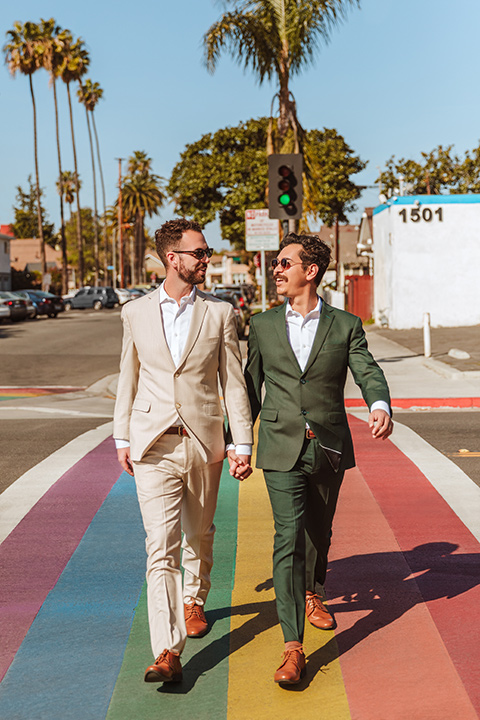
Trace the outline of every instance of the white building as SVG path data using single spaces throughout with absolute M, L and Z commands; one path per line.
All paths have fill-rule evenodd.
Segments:
M 0 232 L 0 290 L 11 290 L 11 276 L 10 253 L 10 243 L 11 237 Z
M 480 324 L 480 195 L 426 195 L 395 197 L 373 210 L 374 266 L 374 315 L 376 323 L 383 323 L 394 329 L 419 328 L 423 326 L 424 313 L 430 313 L 432 327 L 448 327 Z

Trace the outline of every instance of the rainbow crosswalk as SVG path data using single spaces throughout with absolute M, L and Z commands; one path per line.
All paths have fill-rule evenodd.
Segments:
M 0 545 L 3 601 L 0 623 L 0 719 L 5 720 L 149 720 L 167 718 L 207 720 L 318 718 L 325 720 L 468 720 L 480 717 L 479 543 L 420 470 L 390 441 L 373 444 L 364 421 L 350 417 L 359 465 L 347 473 L 336 517 L 327 589 L 338 626 L 335 631 L 323 632 L 307 627 L 305 642 L 308 665 L 307 676 L 300 686 L 285 691 L 271 681 L 283 647 L 277 620 L 271 578 L 273 530 L 270 506 L 260 471 L 239 486 L 224 470 L 216 518 L 215 563 L 207 609 L 211 630 L 203 639 L 189 640 L 183 657 L 184 682 L 177 685 L 145 685 L 142 671 L 151 661 L 144 582 L 144 537 L 132 478 L 118 472 L 111 438 L 100 443 L 49 488 Z
M 7 387 L 0 387 L 0 401 L 5 401 L 50 395 L 57 394 L 61 394 L 80 391 L 85 389 L 85 387 L 71 386 L 53 386 L 31 387 L 9 386 Z

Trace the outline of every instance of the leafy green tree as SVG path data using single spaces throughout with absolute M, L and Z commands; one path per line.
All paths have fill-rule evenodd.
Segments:
M 48 222 L 45 208 L 40 204 L 40 213 L 38 213 L 37 196 L 37 187 L 33 185 L 31 176 L 29 176 L 27 181 L 29 190 L 25 191 L 21 186 L 17 186 L 16 203 L 13 207 L 14 213 L 14 221 L 11 225 L 12 231 L 17 238 L 33 238 L 38 237 L 38 215 L 40 214 L 42 226 L 42 237 L 50 246 L 54 247 L 56 243 L 56 239 L 54 231 L 54 224 Z M 43 190 L 40 190 L 40 199 L 43 194 Z
M 39 175 L 38 152 L 37 121 L 35 96 L 33 87 L 32 76 L 41 66 L 39 51 L 40 30 L 38 25 L 32 22 L 15 22 L 12 30 L 7 31 L 7 41 L 3 48 L 7 65 L 11 75 L 15 76 L 17 72 L 28 77 L 33 111 L 34 147 L 34 155 L 37 203 L 37 234 L 40 240 L 42 273 L 46 274 L 46 264 L 43 231 L 43 224 L 40 210 L 41 206 L 40 199 L 41 192 Z
M 82 284 L 89 284 L 93 285 L 95 281 L 95 253 L 94 249 L 95 235 L 94 225 L 95 225 L 93 209 L 87 207 L 81 209 L 82 217 L 82 227 L 84 242 L 82 247 L 82 251 L 84 260 L 84 278 Z M 75 267 L 79 267 L 78 256 L 79 249 L 77 239 L 77 224 L 76 211 L 74 211 L 66 224 L 66 231 L 67 247 L 69 263 Z M 103 276 L 103 270 L 100 270 L 100 276 Z
M 194 143 L 187 145 L 172 173 L 167 190 L 173 199 L 180 214 L 192 217 L 203 225 L 219 217 L 222 235 L 236 249 L 244 248 L 245 238 L 244 209 L 266 207 L 266 190 L 268 177 L 266 140 L 268 132 L 269 118 L 245 121 L 236 127 L 222 129 L 213 134 L 207 134 Z M 305 170 L 304 175 L 304 215 L 300 224 L 307 230 L 310 221 L 320 219 L 329 224 L 336 220 L 345 221 L 347 212 L 354 209 L 354 200 L 360 195 L 360 189 L 350 178 L 366 166 L 334 129 L 305 131 L 304 142 Z
M 290 89 L 290 79 L 312 63 L 321 42 L 327 42 L 331 31 L 345 16 L 347 9 L 351 6 L 359 6 L 359 0 L 225 0 L 226 12 L 210 28 L 204 37 L 205 60 L 208 68 L 213 73 L 221 53 L 224 49 L 246 68 L 252 69 L 260 85 L 266 80 L 274 79 L 278 85 L 279 117 L 278 127 L 280 138 L 284 137 L 289 126 L 296 132 L 298 125 L 295 106 Z
M 58 194 L 63 194 L 64 199 L 70 208 L 70 219 L 72 215 L 72 206 L 75 201 L 76 187 L 75 173 L 71 171 L 62 171 L 61 177 L 57 180 L 56 185 Z M 81 189 L 81 181 L 78 177 L 78 185 Z
M 418 162 L 410 159 L 402 158 L 396 162 L 394 155 L 387 161 L 385 169 L 376 180 L 381 184 L 382 192 L 387 195 L 400 193 L 400 182 L 404 183 L 404 189 L 407 194 L 438 194 L 454 192 L 459 182 L 459 168 L 460 162 L 458 157 L 452 154 L 453 144 L 446 147 L 439 146 L 430 152 L 421 152 L 422 161 Z
M 128 161 L 127 173 L 122 184 L 122 210 L 125 221 L 134 224 L 134 273 L 131 279 L 132 284 L 143 281 L 144 269 L 144 261 L 146 242 L 144 223 L 145 216 L 151 217 L 156 214 L 163 205 L 165 200 L 165 194 L 163 186 L 165 180 L 151 171 L 152 161 L 144 151 L 135 151 Z

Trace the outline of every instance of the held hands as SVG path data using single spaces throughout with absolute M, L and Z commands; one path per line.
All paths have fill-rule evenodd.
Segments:
M 372 430 L 372 436 L 375 440 L 380 438 L 384 440 L 390 436 L 393 430 L 393 422 L 387 412 L 381 409 L 377 409 L 369 414 L 368 422 L 369 426 Z
M 230 475 L 241 481 L 247 478 L 253 471 L 250 464 L 250 455 L 237 455 L 235 449 L 227 450 L 227 455 L 230 467 Z
M 133 476 L 134 474 L 132 463 L 130 459 L 130 447 L 125 447 L 123 448 L 117 448 L 117 456 L 118 460 L 122 467 L 129 475 Z

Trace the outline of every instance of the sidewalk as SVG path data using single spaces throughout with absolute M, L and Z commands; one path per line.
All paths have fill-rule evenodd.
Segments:
M 239 486 L 224 469 L 216 518 L 215 563 L 207 609 L 211 630 L 203 639 L 189 640 L 183 657 L 184 681 L 179 685 L 145 685 L 142 672 L 151 661 L 144 586 L 145 561 L 144 534 L 131 477 L 119 473 L 108 423 L 71 446 L 67 467 L 61 451 L 45 460 L 40 471 L 27 473 L 0 496 L 0 513 L 9 519 L 14 508 L 18 511 L 0 547 L 3 611 L 0 621 L 0 717 L 4 720 L 160 720 L 168 718 L 204 720 L 289 720 L 300 716 L 306 720 L 474 720 L 480 718 L 480 645 L 477 632 L 480 601 L 480 491 L 457 467 L 402 424 L 400 412 L 393 440 L 376 443 L 371 440 L 359 391 L 349 379 L 346 398 L 357 455 L 357 467 L 346 474 L 336 517 L 327 585 L 329 603 L 339 625 L 335 631 L 306 630 L 307 676 L 300 686 L 285 691 L 271 681 L 282 650 L 271 577 L 272 519 L 262 474 L 258 471 Z M 453 376 L 372 328 L 367 331 L 370 347 L 387 374 L 395 403 L 409 407 L 428 401 L 433 406 L 454 406 L 459 398 L 480 398 L 480 378 L 456 371 Z M 18 411 L 97 412 L 91 387 L 76 398 L 74 394 L 0 402 L 0 418 Z M 103 414 L 115 390 L 114 376 L 96 388 Z M 45 484 L 33 499 L 31 487 Z

